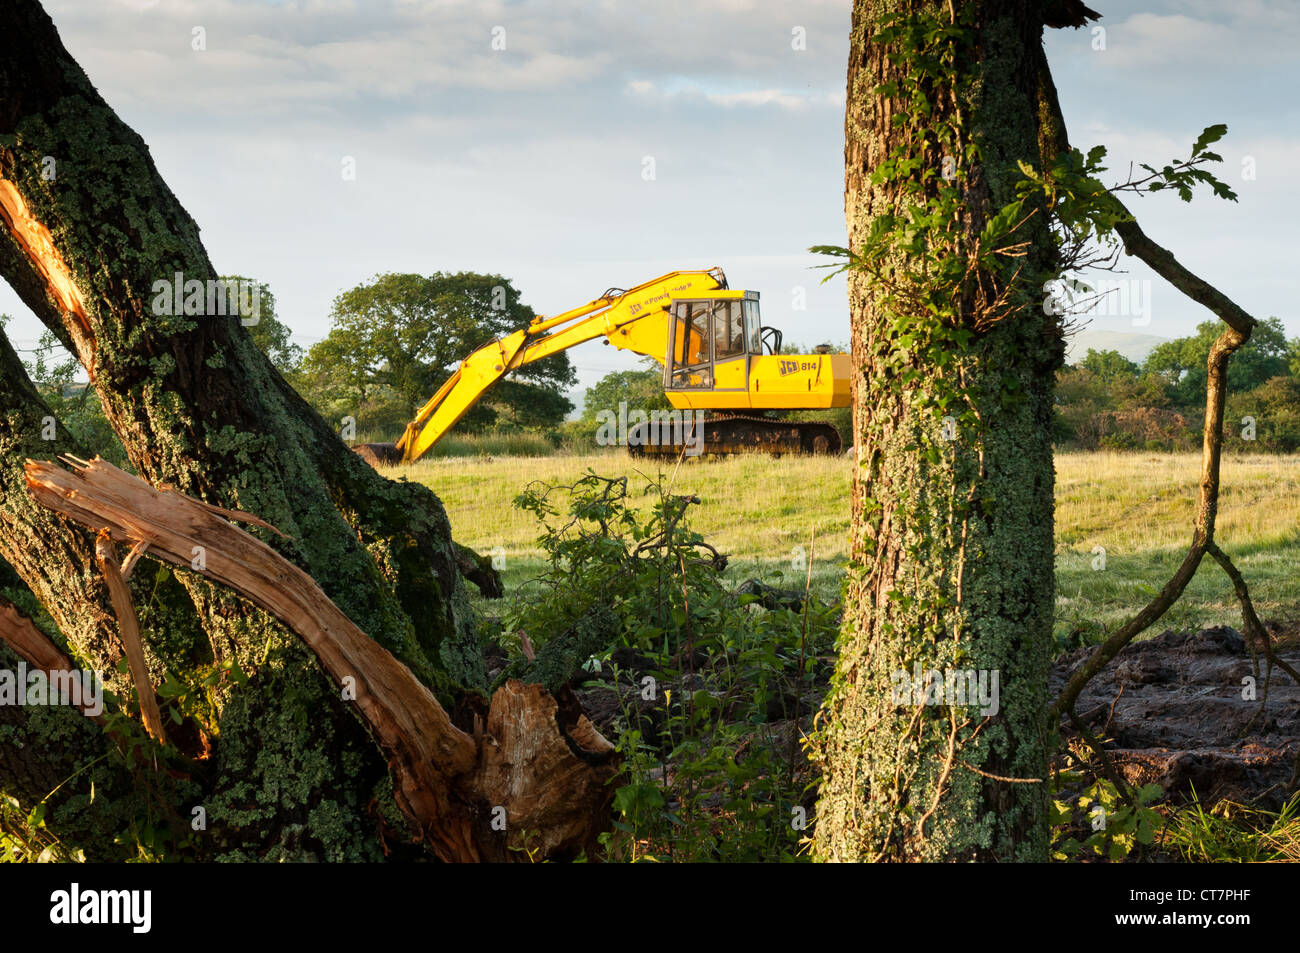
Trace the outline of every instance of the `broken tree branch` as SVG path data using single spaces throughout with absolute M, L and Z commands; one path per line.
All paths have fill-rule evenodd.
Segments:
M 1227 365 L 1232 353 L 1244 344 L 1249 334 L 1249 326 L 1244 334 L 1230 326 L 1223 331 L 1212 347 L 1207 361 L 1208 371 L 1206 410 L 1203 432 L 1202 470 L 1197 511 L 1192 542 L 1182 564 L 1156 597 L 1135 616 L 1101 644 L 1083 665 L 1074 672 L 1048 713 L 1053 722 L 1063 713 L 1070 713 L 1084 686 L 1134 638 L 1153 624 L 1175 603 L 1195 574 L 1203 557 L 1213 543 L 1217 513 L 1222 445 L 1222 429 L 1227 383 Z
M 105 580 L 118 621 L 121 640 L 128 661 L 129 669 L 139 700 L 142 719 L 149 734 L 162 746 L 167 744 L 161 715 L 143 651 L 137 614 L 111 536 L 107 530 L 101 530 L 96 539 L 96 562 Z
M 511 680 L 491 698 L 486 734 L 471 735 L 457 727 L 430 691 L 398 659 L 363 632 L 326 596 L 307 573 L 209 507 L 176 492 L 157 489 L 99 459 L 67 469 L 48 462 L 26 461 L 27 489 L 39 503 L 118 542 L 147 545 L 153 557 L 202 574 L 229 587 L 274 616 L 299 635 L 356 706 L 388 758 L 398 805 L 436 855 L 445 861 L 518 860 L 521 843 L 543 858 L 594 848 L 614 791 L 609 782 L 617 772 L 611 753 L 579 718 L 562 734 L 555 701 L 542 687 Z M 192 560 L 197 547 L 204 559 Z
M 154 557 L 191 569 L 195 546 L 205 553 L 203 573 L 232 588 L 291 627 L 307 643 L 333 678 L 354 690 L 356 703 L 391 761 L 399 806 L 426 832 L 438 827 L 451 814 L 449 778 L 472 769 L 478 754 L 473 739 L 455 727 L 429 690 L 415 679 L 408 668 L 356 627 L 322 592 L 310 576 L 212 510 L 173 491 L 160 491 L 99 459 L 71 471 L 47 462 L 26 461 L 29 492 L 43 505 L 89 527 L 105 530 L 117 542 L 147 543 Z M 468 832 L 444 829 L 444 837 L 434 850 L 447 860 L 474 855 Z
M 70 672 L 74 670 L 73 663 L 35 624 L 7 599 L 0 598 L 0 638 L 31 666 L 42 671 L 48 676 L 58 672 Z M 92 720 L 102 723 L 102 714 L 89 714 L 90 704 L 82 698 L 78 707 Z

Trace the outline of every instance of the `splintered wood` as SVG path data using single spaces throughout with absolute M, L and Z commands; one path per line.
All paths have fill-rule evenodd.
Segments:
M 44 280 L 51 295 L 65 311 L 71 312 L 77 318 L 86 354 L 93 354 L 94 337 L 90 326 L 82 296 L 72 279 L 71 274 L 47 227 L 32 216 L 23 197 L 14 183 L 0 178 L 0 219 L 20 248 L 28 255 L 37 271 Z
M 472 735 L 457 727 L 433 695 L 404 664 L 362 631 L 330 600 L 311 577 L 260 540 L 231 523 L 231 519 L 267 526 L 251 514 L 223 510 L 166 489 L 159 490 L 99 459 L 87 462 L 64 458 L 70 468 L 28 459 L 25 469 L 29 491 L 39 503 L 121 544 L 218 581 L 266 611 L 301 637 L 359 710 L 388 759 L 398 804 L 437 856 L 448 861 L 517 860 L 525 857 L 522 846 L 543 857 L 569 855 L 594 847 L 613 793 L 609 780 L 616 774 L 611 747 L 588 723 L 574 726 L 567 739 L 556 719 L 557 704 L 543 688 L 511 680 L 491 699 L 486 730 Z
M 138 694 L 142 718 L 149 734 L 161 744 L 166 744 L 166 738 L 154 688 L 150 678 L 141 640 L 138 619 L 126 581 L 129 575 L 119 563 L 114 544 L 108 532 L 104 530 L 98 534 L 96 542 L 96 561 L 105 580 L 117 618 L 124 651 L 128 660 L 129 670 Z M 132 555 L 139 551 L 133 548 Z

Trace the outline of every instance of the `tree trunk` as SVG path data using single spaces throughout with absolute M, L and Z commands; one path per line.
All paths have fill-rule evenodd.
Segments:
M 354 624 L 397 658 L 452 711 L 486 708 L 486 700 L 458 706 L 488 688 L 487 674 L 448 521 L 440 501 L 422 485 L 388 482 L 351 451 L 266 360 L 232 308 L 222 308 L 207 290 L 217 277 L 194 223 L 162 181 L 142 140 L 113 113 L 63 46 L 51 21 L 35 0 L 13 0 L 0 8 L 0 264 L 0 273 L 85 367 L 135 471 L 153 486 L 168 486 L 203 502 L 255 514 L 286 535 L 255 528 L 253 533 L 309 575 Z M 233 592 L 184 567 L 167 574 L 151 563 L 131 580 L 144 623 L 145 655 L 151 681 L 196 682 L 225 662 L 253 675 L 246 685 L 223 684 L 214 691 L 215 727 L 198 757 L 175 769 L 193 783 L 166 805 L 172 828 L 155 844 L 210 859 L 378 859 L 388 850 L 376 830 L 400 823 L 384 758 L 316 659 L 289 629 Z M 41 602 L 77 664 L 109 673 L 114 687 L 127 694 L 129 681 L 113 669 L 122 652 L 111 602 L 95 563 L 94 535 L 36 506 L 22 486 L 22 460 L 70 451 L 89 458 L 97 450 L 42 439 L 47 410 L 5 341 L 0 342 L 0 552 Z M 165 307 L 155 285 L 178 277 L 205 289 L 194 314 Z M 209 834 L 190 837 L 192 808 L 203 807 Z M 0 774 L 5 789 L 24 787 Z M 208 554 L 193 552 L 196 569 Z
M 867 246 L 874 221 L 911 205 L 940 201 L 946 180 L 960 189 L 957 211 L 939 249 L 904 254 L 896 244 L 875 276 L 854 269 L 849 278 L 858 467 L 854 476 L 850 575 L 836 676 L 824 707 L 818 753 L 824 769 L 814 849 L 825 860 L 1046 860 L 1046 712 L 1053 609 L 1053 537 L 1052 386 L 1064 350 L 1058 321 L 1040 307 L 1042 282 L 1052 275 L 1056 252 L 1040 209 L 1015 229 L 1000 265 L 957 277 L 951 299 L 935 296 L 940 309 L 951 304 L 951 321 L 937 322 L 897 287 L 942 287 L 941 251 L 960 267 L 992 215 L 1016 197 L 1017 160 L 1040 165 L 1037 85 L 1046 65 L 1041 48 L 1041 10 L 1030 0 L 984 0 L 962 4 L 900 0 L 857 0 L 853 17 L 846 114 L 846 218 L 853 252 Z M 882 17 L 907 25 L 961 22 L 957 40 L 923 40 L 883 32 Z M 984 679 L 989 705 L 963 694 L 965 672 Z M 929 101 L 929 113 L 915 108 L 907 98 L 913 93 Z

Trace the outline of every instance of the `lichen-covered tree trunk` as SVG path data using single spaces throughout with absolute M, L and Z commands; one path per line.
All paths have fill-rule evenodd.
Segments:
M 143 141 L 117 118 L 64 48 L 38 2 L 7 4 L 0 34 L 0 206 L 9 229 L 0 258 L 3 273 L 29 306 L 75 352 L 100 393 L 106 413 L 142 476 L 203 499 L 255 513 L 293 537 L 287 552 L 317 578 L 327 593 L 379 641 L 431 680 L 455 667 L 444 687 L 482 677 L 464 651 L 463 593 L 440 504 L 432 496 L 384 481 L 365 465 L 290 391 L 234 315 L 222 315 L 205 287 L 217 278 L 193 222 L 158 175 Z M 200 315 L 164 313 L 185 301 L 158 303 L 155 282 L 173 282 L 178 274 L 187 300 L 191 281 L 203 286 Z M 422 560 L 402 558 L 411 547 L 421 549 Z M 365 513 L 358 503 L 363 495 L 376 500 Z M 407 576 L 420 574 L 435 585 L 420 585 Z M 417 632 L 411 614 L 425 622 Z
M 8 643 L 10 624 L 28 624 L 57 651 L 72 649 L 80 663 L 103 675 L 104 689 L 120 697 L 130 697 L 130 678 L 115 667 L 123 652 L 107 588 L 95 565 L 93 535 L 38 504 L 25 489 L 24 460 L 66 453 L 85 455 L 86 449 L 73 441 L 31 382 L 7 339 L 0 337 L 0 569 L 15 572 L 23 584 L 21 607 L 0 598 L 0 642 Z M 136 851 L 124 834 L 141 827 L 185 829 L 180 813 L 186 804 L 220 803 L 221 793 L 215 789 L 206 797 L 198 780 L 181 772 L 139 771 L 144 750 L 123 750 L 120 739 L 105 732 L 106 721 L 92 722 L 74 707 L 0 704 L 0 786 L 27 811 L 44 800 L 48 830 L 64 844 L 69 856 L 80 850 L 89 860 L 131 856 Z M 159 580 L 153 573 L 139 573 L 131 582 L 136 603 L 151 607 L 151 620 L 171 638 L 150 640 L 153 671 L 184 672 L 212 656 L 201 640 L 203 629 L 192 602 L 174 576 Z M 0 643 L 0 672 L 13 673 L 33 660 Z M 191 730 L 172 736 L 192 756 L 199 740 Z M 39 616 L 44 626 L 40 630 L 26 615 Z
M 837 671 L 820 719 L 818 754 L 824 773 L 816 819 L 815 853 L 826 860 L 1045 860 L 1048 675 L 1054 593 L 1053 536 L 1052 385 L 1063 351 L 1057 319 L 1044 313 L 1041 289 L 1057 255 L 1041 209 L 1017 226 L 999 267 L 956 278 L 951 322 L 943 324 L 907 308 L 890 283 L 915 283 L 941 280 L 962 250 L 972 250 L 989 219 L 1015 197 L 1019 161 L 1040 165 L 1036 88 L 1045 64 L 1041 48 L 1042 12 L 1031 0 L 985 0 L 955 5 L 904 0 L 857 0 L 853 17 L 846 114 L 846 215 L 853 252 L 867 245 L 874 221 L 915 204 L 937 209 L 945 182 L 956 183 L 959 210 L 945 249 L 896 250 L 874 276 L 855 270 L 849 277 L 857 464 L 853 480 L 852 557 Z M 955 25 L 955 39 L 925 32 L 924 24 Z M 929 99 L 929 111 L 916 110 L 912 94 Z
M 312 577 L 354 623 L 411 668 L 445 703 L 486 686 L 487 678 L 445 513 L 438 499 L 423 486 L 386 481 L 359 459 L 278 375 L 234 314 L 205 292 L 198 313 L 176 313 L 158 301 L 157 281 L 192 283 L 217 279 L 194 223 L 161 179 L 142 140 L 116 116 L 60 42 L 53 24 L 35 0 L 12 0 L 0 12 L 0 274 L 83 364 L 135 469 L 148 481 L 224 507 L 255 513 L 287 536 L 255 531 Z M 238 597 L 193 573 L 158 574 L 152 562 L 138 579 L 151 679 L 201 677 L 215 664 L 232 661 L 255 677 L 235 692 L 225 682 L 214 694 L 217 722 L 210 752 L 190 768 L 203 789 L 202 803 L 167 806 L 188 823 L 191 807 L 203 806 L 208 828 L 220 833 L 203 841 L 203 857 L 377 859 L 383 848 L 377 826 L 397 818 L 383 761 L 339 692 L 292 633 Z M 111 671 L 119 653 L 103 588 L 94 571 L 93 538 L 34 506 L 22 491 L 22 457 L 96 452 L 38 434 L 47 412 L 6 346 L 0 365 L 0 517 L 9 529 L 0 551 L 43 605 L 79 663 Z

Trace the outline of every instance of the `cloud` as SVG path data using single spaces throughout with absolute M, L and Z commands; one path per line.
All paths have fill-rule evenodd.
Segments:
M 471 268 L 510 275 L 539 312 L 563 310 L 613 284 L 631 283 L 672 268 L 725 266 L 734 283 L 763 291 L 764 314 L 796 340 L 844 340 L 848 329 L 842 282 L 820 286 L 802 251 L 813 243 L 843 244 L 843 110 L 851 0 L 665 0 L 643 5 L 613 0 L 165 0 L 44 0 L 67 46 L 108 100 L 147 141 L 164 177 L 198 221 L 217 268 L 270 281 L 283 318 L 307 338 L 324 335 L 332 296 L 379 271 Z M 1258 176 L 1237 207 L 1200 198 L 1189 207 L 1173 199 L 1143 203 L 1144 225 L 1232 291 L 1249 285 L 1252 307 L 1277 312 L 1291 296 L 1285 237 L 1300 212 L 1288 190 L 1300 151 L 1287 130 L 1294 70 L 1278 49 L 1296 46 L 1295 10 L 1279 3 L 1145 3 L 1143 12 L 1108 22 L 1109 50 L 1093 53 L 1088 31 L 1051 31 L 1046 43 L 1074 137 L 1110 145 L 1116 166 L 1179 156 L 1204 125 L 1228 120 L 1231 133 L 1218 149 L 1234 165 L 1245 151 L 1258 157 Z M 792 311 L 790 287 L 808 286 L 809 311 Z M 1175 323 L 1159 332 L 1176 337 L 1203 317 L 1192 305 L 1184 329 Z M 357 160 L 356 182 L 339 177 L 342 156 Z M 656 157 L 657 179 L 642 179 L 642 158 Z M 191 49 L 193 27 L 206 30 L 206 51 Z M 491 48 L 495 26 L 504 27 L 505 49 Z M 796 26 L 806 34 L 806 50 L 791 45 Z M 40 331 L 30 323 L 15 336 L 33 339 Z
M 1260 70 L 1280 66 L 1290 69 L 1300 37 L 1300 9 L 1293 3 L 1234 2 L 1230 4 L 1180 3 L 1176 12 L 1135 12 L 1123 18 L 1102 19 L 1098 25 L 1079 33 L 1074 42 L 1096 49 L 1096 29 L 1104 29 L 1105 48 L 1098 51 L 1094 61 L 1097 68 L 1142 72 L 1144 81 L 1177 81 L 1190 67 L 1199 70 L 1245 70 L 1246 76 L 1237 75 L 1237 82 Z
M 200 108 L 264 108 L 275 103 L 287 108 L 307 100 L 387 99 L 452 92 L 510 93 L 565 90 L 576 85 L 657 74 L 691 75 L 750 88 L 768 88 L 773 74 L 801 85 L 830 78 L 821 65 L 828 54 L 840 59 L 847 48 L 848 1 L 762 4 L 732 0 L 662 0 L 651 14 L 623 4 L 554 0 L 543 5 L 419 0 L 288 0 L 279 4 L 230 0 L 174 0 L 154 6 L 138 0 L 50 0 L 48 6 L 72 51 L 92 75 L 115 78 L 111 86 L 131 85 L 136 101 L 172 110 L 179 99 Z M 790 32 L 797 26 L 807 32 L 807 50 L 793 50 Z M 203 29 L 205 50 L 193 50 L 192 32 Z
M 843 107 L 844 91 L 821 91 L 813 93 L 800 93 L 778 88 L 761 88 L 730 91 L 712 90 L 700 84 L 678 80 L 660 85 L 648 79 L 629 80 L 625 88 L 627 94 L 646 102 L 668 105 L 675 102 L 696 107 L 707 104 L 727 109 L 775 107 L 787 110 L 799 110 L 811 107 L 827 107 L 839 110 Z

